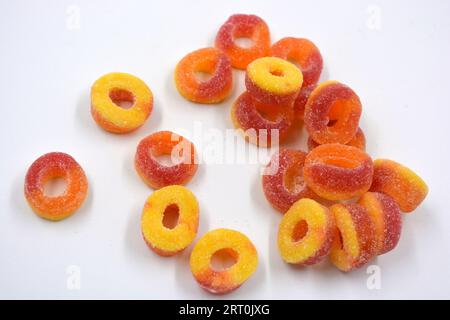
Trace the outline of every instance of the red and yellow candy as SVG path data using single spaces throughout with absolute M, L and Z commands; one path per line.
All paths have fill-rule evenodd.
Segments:
M 358 128 L 358 130 L 354 137 L 349 141 L 346 145 L 355 147 L 364 151 L 365 151 L 366 147 L 366 139 L 362 129 Z M 310 151 L 320 145 L 321 144 L 316 143 L 311 137 L 308 137 L 307 143 L 308 147 L 309 152 Z

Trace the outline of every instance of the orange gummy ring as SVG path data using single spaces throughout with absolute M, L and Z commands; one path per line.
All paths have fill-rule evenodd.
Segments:
M 189 182 L 196 172 L 197 168 L 196 154 L 194 145 L 189 140 L 170 131 L 161 131 L 152 134 L 141 140 L 137 148 L 135 156 L 135 169 L 144 182 L 152 188 L 157 189 L 170 185 L 183 185 Z M 160 163 L 157 158 L 164 155 L 171 155 L 172 165 L 170 166 Z
M 152 112 L 153 104 L 153 96 L 151 91 L 143 81 L 132 75 L 125 73 L 109 73 L 96 80 L 91 89 L 91 113 L 97 124 L 107 131 L 114 133 L 126 133 L 134 130 L 143 125 L 143 124 Z M 132 103 L 132 107 L 128 109 L 121 108 L 116 102 L 122 102 L 124 101 Z
M 263 104 L 254 99 L 248 92 L 244 92 L 235 101 L 231 110 L 231 118 L 235 127 L 244 131 L 245 138 L 250 142 L 259 146 L 268 147 L 284 141 L 289 136 L 293 121 L 293 108 L 278 108 L 272 105 Z
M 200 286 L 211 293 L 220 294 L 226 293 L 236 289 L 242 285 L 256 270 L 258 263 L 258 257 L 256 249 L 250 240 L 243 234 L 237 231 L 226 229 L 218 229 L 208 232 L 197 242 L 192 251 L 190 258 L 190 267 L 193 275 Z M 224 254 L 230 256 L 235 261 L 234 265 L 223 270 L 215 270 L 211 264 L 211 260 L 215 254 Z
M 426 197 L 428 193 L 428 187 L 424 181 L 414 172 L 410 169 L 394 161 L 385 159 L 378 159 L 374 161 L 374 173 L 373 182 L 370 191 L 385 193 L 389 195 L 398 203 L 401 210 L 407 213 L 414 211 L 422 202 Z
M 294 203 L 281 220 L 278 231 L 278 246 L 281 256 L 285 262 L 293 264 L 304 265 L 312 265 L 318 263 L 329 253 L 334 235 L 334 219 L 329 210 L 313 200 L 304 198 Z
M 215 46 L 230 57 L 232 66 L 239 69 L 245 69 L 249 63 L 258 58 L 270 55 L 270 34 L 268 26 L 263 19 L 255 15 L 236 14 L 229 17 L 227 21 L 221 26 L 216 36 L 215 42 Z M 235 39 L 238 38 L 248 38 L 252 40 L 253 44 L 247 48 L 242 47 L 236 44 Z
M 144 239 L 148 247 L 161 256 L 171 256 L 183 250 L 192 243 L 197 233 L 199 218 L 199 208 L 198 203 L 193 193 L 183 186 L 171 185 L 158 190 L 151 194 L 146 201 L 142 214 L 141 223 L 141 228 Z M 172 211 L 178 214 L 178 220 L 175 226 L 171 227 L 166 226 L 164 222 L 165 215 Z
M 305 108 L 304 121 L 306 129 L 313 140 L 320 144 L 333 143 L 337 143 L 346 144 L 354 137 L 357 131 L 362 109 L 360 99 L 353 90 L 347 86 L 336 81 L 326 81 L 315 88 L 308 99 Z
M 364 194 L 371 186 L 373 174 L 373 162 L 369 155 L 363 151 L 354 147 L 338 144 L 325 144 L 315 148 L 307 155 L 304 166 L 303 171 L 304 178 L 308 186 L 317 194 L 327 200 L 346 200 Z
M 364 151 L 365 151 L 366 147 L 366 139 L 364 134 L 361 128 L 358 128 L 358 130 L 355 135 L 346 145 L 355 147 Z M 309 136 L 307 142 L 308 150 L 310 151 L 320 145 L 316 142 L 310 137 Z
M 35 160 L 28 170 L 25 178 L 24 193 L 27 200 L 30 206 L 37 215 L 46 219 L 56 221 L 61 220 L 73 214 L 83 203 L 87 195 L 88 183 L 85 173 L 79 164 L 70 155 L 59 152 L 52 152 L 44 155 Z M 49 181 L 58 178 L 63 178 L 66 183 L 66 187 L 65 191 L 62 195 L 53 197 L 46 195 L 44 191 L 45 184 Z
M 278 57 L 295 63 L 300 69 L 303 75 L 303 85 L 306 86 L 314 85 L 318 82 L 323 66 L 323 60 L 319 50 L 312 41 L 302 38 L 287 37 L 278 41 L 272 45 L 271 50 L 272 56 Z
M 255 60 L 248 65 L 246 73 L 245 84 L 248 91 L 254 98 L 262 103 L 277 105 L 289 106 L 293 104 L 299 93 L 303 81 L 303 77 L 301 71 L 294 64 L 282 59 L 274 57 L 264 57 Z
M 303 167 L 306 156 L 306 153 L 300 150 L 290 149 L 282 149 L 273 155 L 270 162 L 265 169 L 262 181 L 263 190 L 266 198 L 275 209 L 283 213 L 287 211 L 297 200 L 304 198 L 310 198 L 315 199 L 319 197 L 305 184 L 303 177 Z
M 232 69 L 230 59 L 223 53 L 217 49 L 213 48 L 203 48 L 190 53 L 183 58 L 178 64 L 175 70 L 175 81 L 177 89 L 182 96 L 191 101 L 201 103 L 216 103 L 222 101 L 230 94 L 232 87 Z M 205 73 L 211 75 L 210 79 L 205 81 L 201 81 L 197 78 L 196 73 Z
M 335 234 L 330 253 L 330 260 L 336 267 L 342 271 L 347 272 L 355 268 L 359 268 L 365 264 L 377 254 L 377 245 L 375 235 L 375 229 L 372 221 L 366 209 L 358 204 L 335 204 L 329 208 L 334 216 L 336 225 Z

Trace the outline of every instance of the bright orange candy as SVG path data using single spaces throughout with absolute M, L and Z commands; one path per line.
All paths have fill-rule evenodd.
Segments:
M 335 229 L 334 218 L 328 209 L 313 200 L 304 198 L 294 203 L 281 220 L 278 231 L 278 246 L 281 256 L 285 262 L 293 264 L 304 265 L 312 265 L 318 263 L 329 253 L 333 239 Z
M 389 252 L 395 248 L 400 238 L 402 225 L 402 217 L 397 203 L 389 196 L 381 193 L 369 192 L 363 195 L 357 202 L 367 210 L 374 224 L 377 243 L 377 254 L 380 255 Z
M 303 77 L 301 71 L 294 64 L 282 59 L 274 57 L 264 57 L 255 60 L 247 66 L 245 82 L 247 90 L 254 98 L 262 103 L 280 106 L 292 106 L 298 95 L 303 81 Z
M 215 46 L 230 57 L 232 66 L 239 69 L 245 69 L 249 63 L 258 58 L 270 55 L 270 34 L 268 26 L 263 19 L 255 15 L 236 14 L 229 17 L 227 21 L 221 26 L 216 36 L 215 42 Z M 248 38 L 254 43 L 249 47 L 243 47 L 238 45 L 235 40 L 239 38 Z
M 158 189 L 170 185 L 183 185 L 189 182 L 195 174 L 197 169 L 197 165 L 195 147 L 189 140 L 170 131 L 161 131 L 152 134 L 141 140 L 137 148 L 135 156 L 135 168 L 137 172 L 146 184 L 155 189 Z M 170 156 L 172 165 L 165 165 L 157 159 L 161 156 Z
M 282 149 L 273 155 L 270 162 L 265 169 L 262 181 L 263 190 L 266 198 L 273 207 L 280 212 L 284 213 L 297 201 L 303 198 L 317 199 L 319 197 L 305 184 L 303 177 L 303 167 L 306 156 L 306 153 L 300 150 L 290 149 Z
M 333 143 L 337 143 L 346 144 L 354 137 L 357 131 L 362 109 L 360 99 L 353 90 L 347 86 L 336 81 L 327 81 L 317 86 L 311 94 L 306 104 L 305 109 L 304 121 L 306 129 L 314 141 L 320 144 Z
M 248 92 L 244 92 L 235 101 L 231 111 L 231 118 L 234 125 L 237 129 L 243 129 L 245 137 L 248 141 L 259 146 L 266 147 L 283 142 L 289 135 L 293 122 L 293 108 L 277 108 L 276 106 L 263 104 L 254 99 Z
M 226 229 L 216 229 L 207 233 L 197 242 L 192 251 L 190 258 L 190 267 L 193 275 L 201 287 L 212 293 L 219 294 L 223 294 L 234 290 L 241 286 L 256 270 L 258 263 L 258 257 L 256 249 L 250 240 L 243 234 L 237 231 Z M 229 256 L 235 263 L 231 266 L 222 270 L 217 270 L 213 267 L 211 262 L 214 255 Z
M 199 218 L 199 208 L 198 203 L 194 195 L 186 187 L 175 185 L 171 185 L 158 190 L 151 194 L 146 201 L 142 214 L 141 223 L 141 228 L 144 240 L 151 250 L 162 256 L 171 256 L 180 252 L 192 243 L 197 233 Z M 165 220 L 166 216 L 172 214 L 178 214 L 178 218 L 175 225 L 166 225 Z
M 153 96 L 151 91 L 143 81 L 132 75 L 125 73 L 109 73 L 96 80 L 91 89 L 91 113 L 97 124 L 107 131 L 114 133 L 126 133 L 134 130 L 143 125 L 146 120 L 151 114 L 153 107 Z M 132 103 L 132 107 L 128 109 L 122 108 L 117 104 L 123 102 Z
M 316 85 L 305 86 L 304 83 L 294 103 L 294 112 L 295 118 L 299 121 L 303 121 L 304 119 L 305 107 L 308 99 L 311 94 L 316 87 Z
M 87 195 L 88 187 L 88 182 L 85 174 L 82 168 L 70 155 L 59 152 L 52 152 L 44 155 L 35 160 L 28 170 L 25 178 L 24 193 L 29 204 L 36 214 L 45 219 L 56 221 L 61 220 L 71 215 L 81 207 Z M 61 178 L 65 180 L 66 184 L 65 192 L 61 195 L 53 197 L 46 195 L 44 191 L 45 184 L 50 180 Z
M 302 38 L 286 37 L 273 44 L 271 48 L 271 55 L 294 63 L 301 69 L 303 76 L 303 87 L 314 85 L 318 82 L 323 66 L 323 60 L 319 50 L 312 41 Z
M 358 128 L 358 130 L 354 137 L 349 141 L 346 145 L 355 147 L 364 151 L 365 151 L 366 147 L 366 139 L 364 134 L 361 128 Z M 308 137 L 307 143 L 308 147 L 309 152 L 310 151 L 320 145 L 321 144 L 316 143 L 311 137 Z
M 401 210 L 407 213 L 414 211 L 422 202 L 426 197 L 428 193 L 428 187 L 424 181 L 415 173 L 410 169 L 394 161 L 385 159 L 378 159 L 374 161 L 374 173 L 373 182 L 370 191 L 385 193 L 389 195 L 398 203 Z
M 373 171 L 373 162 L 369 155 L 363 151 L 357 148 L 340 144 L 325 144 L 315 148 L 307 155 L 303 170 L 303 176 L 308 186 L 317 194 L 327 200 L 347 200 L 361 195 L 368 191 L 372 183 Z
M 182 96 L 191 101 L 201 103 L 217 103 L 229 96 L 232 88 L 232 69 L 230 59 L 222 52 L 215 48 L 203 48 L 190 53 L 183 58 L 178 64 L 175 70 L 175 81 L 177 89 Z M 198 78 L 197 73 L 204 73 L 212 76 L 207 80 L 203 81 Z
M 334 216 L 336 225 L 335 234 L 330 253 L 330 260 L 336 267 L 342 271 L 347 272 L 364 265 L 377 254 L 377 244 L 375 234 L 375 227 L 366 209 L 358 204 L 335 204 L 329 208 Z

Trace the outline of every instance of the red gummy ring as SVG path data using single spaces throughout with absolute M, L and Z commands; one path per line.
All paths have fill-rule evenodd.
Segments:
M 52 152 L 44 155 L 35 160 L 28 170 L 25 180 L 24 190 L 25 196 L 30 206 L 36 214 L 43 218 L 54 221 L 61 220 L 69 216 L 81 207 L 87 195 L 88 183 L 85 173 L 79 164 L 70 155 L 59 152 Z M 45 195 L 44 188 L 46 182 L 57 178 L 63 178 L 66 182 L 67 186 L 65 191 L 62 195 L 53 197 Z
M 231 112 L 231 117 L 235 127 L 243 130 L 245 136 L 248 141 L 259 146 L 267 147 L 282 142 L 288 137 L 293 121 L 293 109 L 288 107 L 284 108 L 278 108 L 275 106 L 263 104 L 254 99 L 248 92 L 245 92 L 238 97 L 233 106 Z
M 309 97 L 313 91 L 316 87 L 316 85 L 312 85 L 308 86 L 303 85 L 299 92 L 299 93 L 294 103 L 294 111 L 295 119 L 302 121 L 304 120 L 305 108 L 307 102 Z
M 135 156 L 135 169 L 144 182 L 152 188 L 157 189 L 170 185 L 183 185 L 189 182 L 195 174 L 197 169 L 196 154 L 194 145 L 187 139 L 169 131 L 161 131 L 152 134 L 141 140 L 137 148 Z M 163 155 L 171 155 L 173 166 L 168 166 L 161 163 L 156 158 Z
M 230 57 L 232 66 L 239 69 L 245 69 L 249 63 L 258 58 L 270 55 L 270 34 L 268 26 L 263 19 L 255 15 L 236 14 L 229 17 L 227 21 L 221 26 L 216 36 L 215 42 L 215 46 Z M 239 46 L 235 43 L 235 38 L 250 38 L 253 42 L 253 46 L 246 48 Z
M 230 94 L 232 87 L 232 69 L 230 59 L 226 55 L 215 48 L 203 48 L 190 53 L 183 58 L 178 64 L 175 70 L 175 82 L 178 90 L 182 96 L 191 101 L 201 103 L 216 103 L 222 101 Z M 201 81 L 196 77 L 196 72 L 200 72 L 210 74 L 211 78 L 205 81 Z

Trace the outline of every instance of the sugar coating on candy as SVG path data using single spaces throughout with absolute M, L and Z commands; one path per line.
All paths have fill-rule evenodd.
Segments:
M 340 144 L 325 144 L 315 148 L 307 155 L 303 170 L 303 176 L 308 186 L 317 194 L 325 199 L 332 200 L 347 200 L 361 195 L 368 191 L 372 183 L 373 171 L 373 162 L 369 155 L 363 151 L 357 148 Z
M 354 137 L 357 131 L 362 109 L 360 99 L 353 90 L 347 86 L 336 81 L 327 81 L 317 86 L 311 94 L 306 104 L 305 109 L 304 121 L 306 129 L 314 141 L 320 144 L 333 143 L 337 143 L 346 144 Z
M 374 161 L 374 173 L 373 182 L 370 191 L 385 193 L 391 196 L 398 204 L 402 211 L 408 213 L 414 211 L 422 202 L 426 197 L 428 193 L 428 187 L 422 178 L 410 169 L 394 161 L 385 159 L 378 159 Z
M 177 65 L 174 76 L 177 89 L 182 96 L 191 101 L 201 103 L 217 103 L 229 96 L 232 88 L 232 69 L 230 60 L 227 55 L 215 48 L 203 48 L 190 53 L 183 58 Z M 207 80 L 203 81 L 197 77 L 197 73 L 204 73 L 212 76 Z
M 171 256 L 176 254 L 183 250 L 192 243 L 197 233 L 199 218 L 199 208 L 198 203 L 193 193 L 183 186 L 171 185 L 158 190 L 152 193 L 148 198 L 143 209 L 141 221 L 141 229 L 143 237 L 148 247 L 161 256 Z M 169 208 L 175 206 L 178 210 L 178 220 L 176 224 L 173 228 L 166 227 L 163 223 L 164 215 Z
M 263 190 L 266 198 L 275 209 L 283 213 L 287 211 L 294 203 L 300 199 L 305 198 L 317 199 L 318 197 L 306 184 L 303 178 L 303 167 L 306 156 L 306 153 L 300 150 L 290 149 L 282 149 L 273 155 L 270 162 L 265 169 L 262 181 Z
M 346 145 L 355 147 L 364 151 L 365 151 L 366 147 L 366 139 L 364 134 L 361 128 L 358 128 L 358 130 L 353 138 Z M 320 145 L 316 142 L 310 137 L 309 136 L 307 142 L 308 150 L 310 151 Z
M 237 231 L 226 229 L 217 229 L 208 232 L 195 244 L 190 257 L 190 267 L 193 275 L 200 286 L 211 293 L 220 294 L 226 293 L 234 290 L 241 286 L 256 270 L 258 263 L 258 257 L 256 249 L 250 240 L 243 234 Z M 216 270 L 212 267 L 211 262 L 213 255 L 218 252 L 224 250 L 234 257 L 235 264 L 223 270 Z
M 340 270 L 346 272 L 350 271 L 355 268 L 359 268 L 368 262 L 377 254 L 377 244 L 375 234 L 375 227 L 366 209 L 358 204 L 334 204 L 330 209 L 334 217 L 336 225 L 335 233 L 330 254 L 330 260 Z
M 381 193 L 369 192 L 363 195 L 357 202 L 366 209 L 374 224 L 377 243 L 377 254 L 379 255 L 387 253 L 395 248 L 400 238 L 402 225 L 402 216 L 398 205 L 392 197 Z
M 303 82 L 303 77 L 301 71 L 294 64 L 282 59 L 274 57 L 265 57 L 252 61 L 247 67 L 245 82 L 248 92 L 256 99 L 262 103 L 285 106 L 289 106 L 294 102 L 297 97 Z
M 244 92 L 235 101 L 231 111 L 231 118 L 235 127 L 243 130 L 245 136 L 248 141 L 259 146 L 267 147 L 284 141 L 289 135 L 293 122 L 293 108 L 278 108 L 275 106 L 261 103 L 254 99 L 248 92 Z
M 157 189 L 173 184 L 183 185 L 189 182 L 195 174 L 197 170 L 196 152 L 194 146 L 189 140 L 170 131 L 161 131 L 152 134 L 142 139 L 137 148 L 135 156 L 135 169 L 144 182 L 152 188 Z M 158 157 L 164 155 L 171 156 L 172 165 L 167 165 L 158 161 Z
M 315 201 L 310 199 L 304 198 L 294 203 L 281 220 L 278 231 L 278 246 L 282 259 L 288 263 L 302 265 L 312 265 L 318 263 L 329 253 L 333 239 L 335 229 L 334 218 L 328 209 Z
M 227 21 L 221 26 L 216 36 L 215 43 L 216 47 L 230 57 L 232 66 L 239 69 L 245 69 L 249 63 L 258 58 L 270 55 L 270 34 L 268 26 L 263 19 L 255 15 L 236 14 L 229 17 Z M 239 46 L 235 41 L 239 38 L 248 38 L 252 41 L 252 45 L 248 47 Z
M 300 121 L 304 120 L 305 107 L 308 99 L 313 90 L 316 88 L 316 85 L 305 86 L 305 84 L 303 84 L 302 88 L 301 88 L 297 97 L 294 103 L 294 114 L 296 119 Z
M 307 87 L 315 84 L 318 82 L 323 66 L 323 60 L 319 50 L 312 41 L 302 38 L 286 37 L 273 44 L 271 48 L 271 55 L 277 57 L 287 60 L 296 64 L 302 72 L 303 76 L 303 86 Z
M 151 113 L 153 108 L 153 96 L 151 91 L 143 81 L 132 75 L 125 73 L 109 73 L 96 80 L 91 89 L 91 114 L 96 123 L 105 130 L 114 133 L 126 133 L 134 130 L 142 126 Z M 114 101 L 126 101 L 132 104 L 132 108 L 126 109 L 121 107 Z
M 85 174 L 83 170 L 73 157 L 65 153 L 57 152 L 51 152 L 44 155 L 35 160 L 28 170 L 25 178 L 24 191 L 25 196 L 30 206 L 36 214 L 43 218 L 55 221 L 63 219 L 69 216 L 81 207 L 87 195 L 88 187 L 88 182 Z M 66 188 L 63 194 L 56 196 L 47 196 L 43 190 L 47 182 L 58 178 L 63 178 L 66 183 Z

